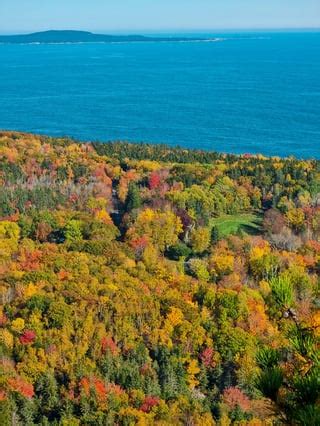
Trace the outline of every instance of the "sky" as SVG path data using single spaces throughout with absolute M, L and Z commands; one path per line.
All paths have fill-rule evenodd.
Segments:
M 300 28 L 320 28 L 320 0 L 0 0 L 0 34 L 11 33 L 19 33 L 52 29 L 72 29 L 105 32 L 159 31 L 245 29 Z

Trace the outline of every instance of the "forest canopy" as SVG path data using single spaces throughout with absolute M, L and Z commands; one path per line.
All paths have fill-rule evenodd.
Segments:
M 0 132 L 0 425 L 231 425 L 320 425 L 319 340 L 320 336 L 319 287 L 320 251 L 320 161 L 245 154 L 240 156 L 173 148 L 162 145 L 132 144 L 126 142 L 82 143 L 66 138 L 52 138 L 12 132 Z

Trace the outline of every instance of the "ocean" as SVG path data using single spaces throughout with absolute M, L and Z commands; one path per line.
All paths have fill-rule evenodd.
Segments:
M 98 44 L 60 44 L 0 45 L 0 128 L 58 136 L 70 136 L 80 140 L 122 140 L 158 143 L 207 150 L 237 153 L 260 153 L 273 156 L 320 157 L 320 32 L 221 33 L 203 35 L 220 38 L 214 42 L 165 42 Z

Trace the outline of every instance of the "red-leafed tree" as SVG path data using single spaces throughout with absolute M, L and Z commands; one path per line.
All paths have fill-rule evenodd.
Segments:
M 24 345 L 32 344 L 34 341 L 36 337 L 36 333 L 32 330 L 25 330 L 23 334 L 19 337 L 20 343 Z
M 152 190 L 157 189 L 159 186 L 161 182 L 161 178 L 158 172 L 153 172 L 150 174 L 149 181 L 149 188 Z
M 12 378 L 8 378 L 8 384 L 11 391 L 17 392 L 19 393 L 26 398 L 31 398 L 34 396 L 34 392 L 33 385 L 25 381 L 20 377 L 16 377 Z
M 95 392 L 99 401 L 105 401 L 107 397 L 107 392 L 106 387 L 104 383 L 101 379 L 95 378 L 93 378 L 93 384 Z
M 146 396 L 140 408 L 140 410 L 146 413 L 150 412 L 155 405 L 156 407 L 159 403 L 159 398 L 154 396 Z
M 224 391 L 223 396 L 223 401 L 231 411 L 238 407 L 242 410 L 245 411 L 249 411 L 251 406 L 249 398 L 237 387 L 229 387 Z
M 108 350 L 112 353 L 112 355 L 116 355 L 118 352 L 119 351 L 117 346 L 113 339 L 110 337 L 106 336 L 102 338 L 101 343 L 101 350 L 104 355 Z
M 203 364 L 208 368 L 213 367 L 214 365 L 213 356 L 214 352 L 212 348 L 207 348 L 203 350 L 200 355 L 200 358 Z

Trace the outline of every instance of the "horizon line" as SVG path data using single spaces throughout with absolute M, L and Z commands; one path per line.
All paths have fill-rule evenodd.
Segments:
M 29 30 L 18 30 L 6 31 L 0 34 L 3 35 L 24 35 L 41 32 L 52 31 L 82 31 L 108 35 L 114 33 L 128 34 L 136 33 L 134 34 L 159 33 L 197 33 L 224 32 L 231 32 L 235 31 L 240 32 L 252 31 L 257 32 L 287 32 L 320 31 L 320 27 L 314 26 L 316 27 L 246 27 L 234 28 L 230 27 L 222 28 L 181 28 L 143 29 L 112 29 L 108 30 L 94 29 L 83 29 L 65 28 L 61 29 L 53 28 Z

